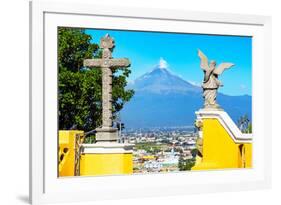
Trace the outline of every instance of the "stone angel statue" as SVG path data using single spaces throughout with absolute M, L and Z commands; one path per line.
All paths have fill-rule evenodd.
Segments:
M 198 55 L 201 61 L 200 64 L 201 69 L 204 71 L 204 79 L 202 84 L 203 92 L 204 104 L 204 108 L 211 108 L 218 109 L 220 108 L 218 104 L 216 103 L 217 91 L 220 86 L 224 85 L 218 80 L 218 76 L 222 74 L 224 70 L 231 68 L 235 64 L 231 63 L 222 63 L 218 66 L 216 68 L 216 63 L 213 59 L 209 64 L 208 59 L 203 53 L 203 52 L 198 49 Z

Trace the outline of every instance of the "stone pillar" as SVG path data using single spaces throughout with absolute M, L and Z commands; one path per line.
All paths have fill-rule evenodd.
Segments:
M 103 106 L 102 115 L 102 127 L 107 128 L 112 127 L 112 72 L 110 68 L 106 67 L 102 69 L 103 74 L 102 75 L 102 108 Z

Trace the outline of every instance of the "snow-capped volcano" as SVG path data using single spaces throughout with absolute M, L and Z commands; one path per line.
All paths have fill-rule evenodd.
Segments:
M 131 88 L 137 91 L 145 91 L 153 93 L 178 93 L 193 92 L 197 92 L 195 93 L 201 92 L 201 88 L 197 86 L 195 86 L 176 75 L 172 73 L 168 67 L 168 63 L 162 58 L 160 58 L 159 64 L 151 71 L 147 73 L 146 73 L 135 80 L 133 84 L 129 85 L 129 88 Z
M 168 64 L 167 61 L 166 61 L 161 57 L 159 61 L 158 67 L 161 69 L 164 68 L 162 69 L 167 69 L 168 68 Z

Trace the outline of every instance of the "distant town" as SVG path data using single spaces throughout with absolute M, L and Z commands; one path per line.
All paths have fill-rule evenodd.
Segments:
M 135 144 L 133 152 L 133 169 L 134 173 L 162 172 L 182 171 L 187 170 L 186 166 L 181 166 L 187 163 L 191 163 L 191 167 L 194 161 L 196 146 L 197 134 L 195 131 L 193 126 L 188 126 L 184 127 L 172 127 L 150 128 L 126 129 L 122 131 L 119 135 L 121 137 L 120 141 L 127 143 Z

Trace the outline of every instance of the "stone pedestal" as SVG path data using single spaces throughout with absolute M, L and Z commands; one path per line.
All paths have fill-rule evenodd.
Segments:
M 117 141 L 118 137 L 118 130 L 119 129 L 110 127 L 104 128 L 104 127 L 102 128 L 96 128 L 96 141 L 100 142 L 109 141 L 107 142 L 112 142 Z
M 83 176 L 112 175 L 131 174 L 133 173 L 133 144 L 122 144 L 115 142 L 99 142 L 95 144 L 82 144 L 81 158 L 80 165 L 80 175 Z
M 197 114 L 202 113 L 206 113 L 214 111 L 214 112 L 221 111 L 225 111 L 218 105 L 214 106 L 207 106 L 201 109 L 198 109 L 200 110 L 195 113 Z

